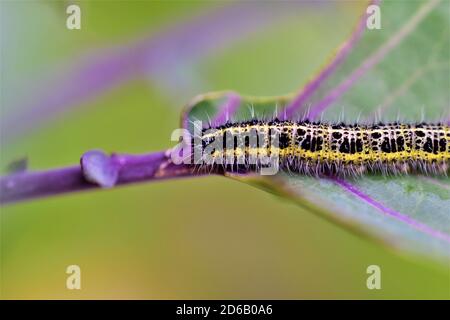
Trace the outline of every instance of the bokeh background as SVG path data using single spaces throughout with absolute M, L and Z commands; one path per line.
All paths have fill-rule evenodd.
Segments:
M 157 151 L 171 146 L 170 134 L 179 124 L 180 109 L 195 95 L 209 91 L 229 89 L 252 95 L 277 95 L 295 91 L 327 62 L 336 48 L 348 37 L 367 4 L 362 1 L 287 2 L 227 1 L 7 1 L 1 0 L 1 166 L 3 175 L 11 161 L 27 157 L 29 169 L 43 169 L 75 164 L 83 152 L 93 149 L 131 153 Z M 207 298 L 449 298 L 450 278 L 448 266 L 431 261 L 402 256 L 314 215 L 285 200 L 247 185 L 220 177 L 205 177 L 135 185 L 111 190 L 71 194 L 1 207 L 1 298 L 101 298 L 169 299 Z M 372 264 L 380 265 L 382 272 L 382 290 L 369 291 L 366 287 L 366 267 Z M 80 265 L 82 274 L 82 290 L 66 290 L 66 267 L 73 264 Z M 66 9 L 71 2 L 81 6 L 81 30 L 67 30 Z

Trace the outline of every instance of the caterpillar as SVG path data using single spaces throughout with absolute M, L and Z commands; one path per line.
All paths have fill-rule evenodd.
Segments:
M 211 169 L 221 167 L 225 170 L 235 170 L 240 171 L 257 170 L 264 166 L 263 157 L 275 158 L 280 169 L 306 175 L 335 175 L 342 176 L 372 173 L 381 173 L 386 175 L 418 173 L 434 175 L 446 175 L 450 167 L 450 128 L 448 124 L 438 123 L 378 123 L 370 125 L 314 122 L 306 120 L 296 122 L 274 119 L 269 121 L 254 120 L 234 123 L 229 122 L 223 125 L 215 127 L 203 128 L 196 143 L 195 136 L 192 140 L 192 152 L 201 152 L 200 162 L 202 167 Z

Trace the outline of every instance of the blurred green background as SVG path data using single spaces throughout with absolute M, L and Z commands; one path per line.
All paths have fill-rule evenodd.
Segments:
M 328 61 L 335 49 L 348 37 L 366 5 L 363 1 L 295 2 L 80 1 L 82 30 L 68 30 L 65 26 L 69 1 L 5 1 L 1 0 L 1 123 L 1 166 L 4 170 L 10 162 L 27 156 L 29 169 L 42 169 L 75 164 L 83 152 L 93 149 L 131 153 L 157 151 L 171 146 L 170 134 L 179 124 L 179 113 L 184 104 L 196 94 L 215 90 L 232 89 L 244 94 L 259 95 L 283 94 L 297 89 Z M 359 237 L 285 200 L 238 182 L 216 176 L 135 185 L 111 190 L 72 194 L 1 207 L 1 297 L 5 299 L 20 298 L 134 298 L 138 299 L 241 298 L 450 298 L 450 276 L 448 266 L 400 256 L 374 243 Z M 82 274 L 82 290 L 66 290 L 66 267 L 73 264 L 80 265 Z M 382 290 L 366 289 L 366 267 L 372 264 L 380 265 L 382 272 Z M 107 74 L 117 66 L 116 71 L 96 81 L 82 76 Z

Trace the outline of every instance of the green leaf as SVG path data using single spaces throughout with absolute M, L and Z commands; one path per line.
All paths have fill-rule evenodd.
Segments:
M 286 111 L 293 120 L 304 114 L 310 107 L 310 116 L 330 121 L 344 120 L 348 122 L 377 120 L 428 121 L 447 120 L 449 116 L 450 16 L 450 3 L 446 1 L 407 2 L 401 1 L 383 1 L 381 5 L 381 29 L 365 30 L 365 16 L 361 22 L 361 37 L 350 38 L 349 51 L 341 61 L 330 60 L 328 74 L 322 72 L 312 81 L 317 80 L 318 88 L 310 89 L 307 84 L 300 93 L 281 97 L 260 98 L 243 95 L 235 108 L 230 108 L 228 100 L 235 93 L 227 92 L 210 93 L 196 97 L 186 108 L 182 117 L 184 125 L 189 122 L 185 119 L 207 121 L 227 114 L 234 121 L 248 120 L 254 115 L 258 118 L 282 115 Z M 347 180 L 311 178 L 282 172 L 274 176 L 226 174 L 231 177 L 291 199 L 307 209 L 348 227 L 352 230 L 381 242 L 404 253 L 413 253 L 448 262 L 450 255 L 450 182 L 448 177 L 434 177 L 412 176 L 395 177 L 369 176 Z M 294 97 L 298 97 L 308 91 L 308 97 L 298 106 L 293 105 Z

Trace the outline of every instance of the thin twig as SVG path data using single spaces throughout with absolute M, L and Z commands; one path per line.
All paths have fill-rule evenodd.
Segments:
M 110 156 L 98 151 L 90 151 L 83 155 L 79 165 L 44 171 L 14 173 L 0 178 L 0 204 L 4 204 L 72 192 L 87 190 L 95 188 L 114 187 L 119 185 L 145 181 L 149 181 L 185 177 L 195 175 L 203 175 L 203 172 L 194 172 L 192 165 L 174 165 L 164 151 L 141 155 L 114 154 Z M 105 179 L 109 180 L 109 184 L 105 183 Z M 91 161 L 94 157 L 95 163 Z

